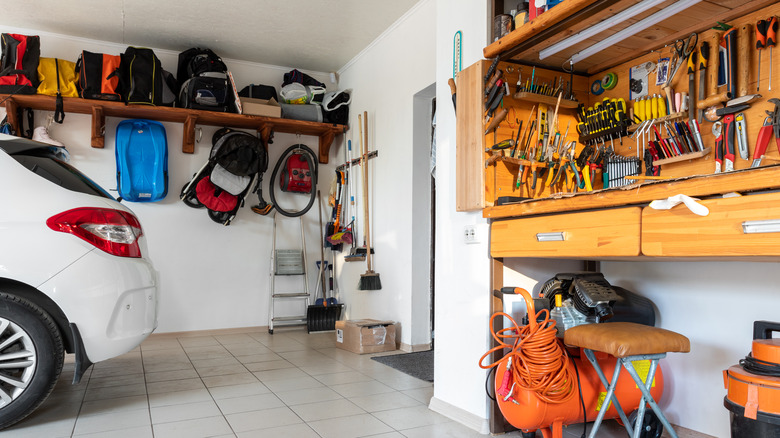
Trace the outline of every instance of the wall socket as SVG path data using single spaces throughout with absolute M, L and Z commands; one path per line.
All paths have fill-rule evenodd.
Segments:
M 464 242 L 468 244 L 479 243 L 479 239 L 477 233 L 477 229 L 476 225 L 466 225 L 463 230 L 464 236 Z

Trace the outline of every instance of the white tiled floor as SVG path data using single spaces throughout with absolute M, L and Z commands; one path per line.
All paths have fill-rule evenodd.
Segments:
M 133 352 L 92 366 L 78 385 L 71 385 L 73 366 L 71 355 L 53 393 L 36 412 L 15 426 L 0 432 L 0 437 L 25 438 L 106 437 L 115 438 L 288 437 L 292 438 L 415 437 L 479 437 L 484 436 L 427 408 L 433 393 L 433 384 L 409 376 L 370 359 L 370 355 L 357 355 L 335 347 L 334 333 L 308 334 L 302 329 L 276 330 L 274 336 L 259 328 L 243 332 L 225 331 L 154 335 Z M 625 436 L 625 431 L 609 426 L 599 437 Z M 566 429 L 566 438 L 579 436 L 583 428 L 573 426 Z M 518 437 L 518 432 L 503 436 Z

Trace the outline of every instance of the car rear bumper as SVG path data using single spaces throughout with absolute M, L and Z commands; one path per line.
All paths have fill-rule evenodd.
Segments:
M 157 327 L 157 274 L 150 262 L 141 258 L 119 258 L 96 249 L 89 252 L 43 284 L 38 288 L 59 304 L 71 324 L 75 324 L 79 329 L 88 360 L 94 363 L 126 353 L 140 344 Z

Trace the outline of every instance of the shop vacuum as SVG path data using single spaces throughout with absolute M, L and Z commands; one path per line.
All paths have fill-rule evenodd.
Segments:
M 521 431 L 523 437 L 534 437 L 537 430 L 541 430 L 545 438 L 561 438 L 563 426 L 593 421 L 603 407 L 606 391 L 597 373 L 580 349 L 567 347 L 561 342 L 566 329 L 582 324 L 620 322 L 631 322 L 653 326 L 655 322 L 655 312 L 651 301 L 625 289 L 610 285 L 601 273 L 584 272 L 558 274 L 543 285 L 537 299 L 521 288 L 504 288 L 496 294 L 502 297 L 504 312 L 496 312 L 491 320 L 492 328 L 496 318 L 505 318 L 504 328 L 491 333 L 499 345 L 481 356 L 480 368 L 495 368 L 494 393 L 500 411 L 509 423 Z M 617 397 L 632 424 L 636 421 L 636 413 L 642 393 L 627 373 L 621 373 L 616 390 Z M 663 425 L 649 408 L 644 416 L 641 438 L 659 438 L 663 431 Z M 596 351 L 597 360 L 607 376 L 612 376 L 615 366 L 620 366 L 615 357 Z M 650 392 L 656 401 L 663 394 L 664 378 L 662 370 L 658 368 Z M 608 404 L 604 419 L 618 419 L 619 415 L 613 404 Z M 491 353 L 504 351 L 503 357 L 493 364 L 483 365 Z M 650 361 L 636 361 L 633 366 L 647 373 Z M 639 362 L 647 362 L 646 368 Z
M 780 332 L 780 322 L 754 321 L 752 352 L 737 364 L 724 371 L 724 383 L 727 393 L 724 399 L 724 405 L 730 412 L 732 438 L 780 438 L 780 339 L 772 339 L 772 332 Z

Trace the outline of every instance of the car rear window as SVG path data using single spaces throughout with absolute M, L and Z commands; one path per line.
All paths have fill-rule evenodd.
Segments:
M 76 192 L 88 194 L 110 199 L 115 199 L 101 187 L 75 168 L 67 163 L 45 156 L 21 154 L 16 154 L 11 156 L 24 166 L 34 173 L 66 189 Z

